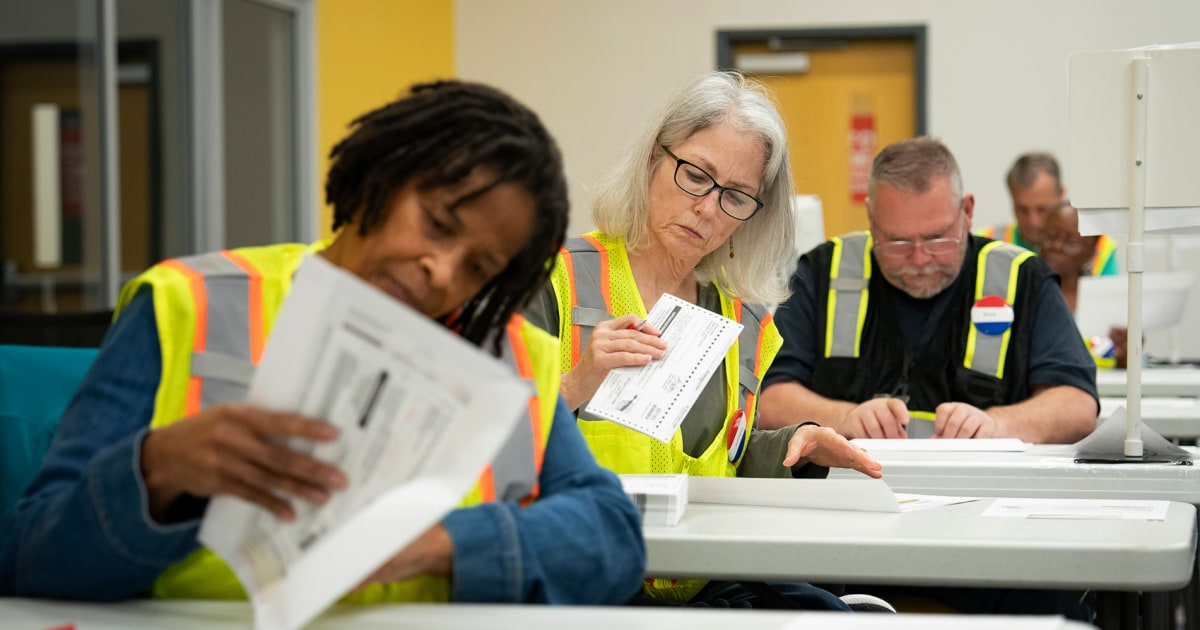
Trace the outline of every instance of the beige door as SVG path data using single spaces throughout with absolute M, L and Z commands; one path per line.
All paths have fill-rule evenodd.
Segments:
M 766 39 L 733 45 L 734 67 L 740 67 L 736 60 L 757 58 L 761 55 L 789 55 L 796 62 L 792 68 L 746 72 L 765 83 L 776 95 L 789 135 L 789 148 L 797 193 L 818 195 L 822 202 L 826 237 L 866 228 L 865 190 L 870 161 L 878 150 L 890 143 L 916 135 L 915 70 L 915 44 L 909 39 L 846 39 L 807 48 L 800 44 L 781 50 L 779 45 L 770 46 Z

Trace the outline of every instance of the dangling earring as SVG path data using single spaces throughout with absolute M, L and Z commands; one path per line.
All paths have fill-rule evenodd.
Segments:
M 728 244 L 729 258 L 734 258 L 734 246 L 732 241 L 732 237 L 730 237 Z

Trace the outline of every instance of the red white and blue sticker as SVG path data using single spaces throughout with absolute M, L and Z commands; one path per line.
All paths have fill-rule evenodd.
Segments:
M 1014 312 L 1012 308 L 1002 297 L 990 295 L 981 298 L 975 302 L 971 310 L 971 320 L 976 329 L 982 334 L 991 335 L 999 335 L 1005 333 L 1011 326 L 1014 319 Z
M 747 428 L 746 416 L 743 410 L 739 409 L 731 417 L 730 425 L 727 431 L 727 450 L 730 463 L 736 463 L 742 455 L 746 441 L 745 439 Z

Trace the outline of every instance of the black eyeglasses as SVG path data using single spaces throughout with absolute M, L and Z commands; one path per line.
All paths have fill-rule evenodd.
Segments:
M 695 197 L 702 197 L 715 190 L 719 191 L 718 204 L 722 211 L 729 216 L 740 221 L 747 221 L 764 206 L 763 202 L 748 193 L 718 185 L 714 178 L 701 168 L 675 155 L 664 145 L 660 145 L 667 155 L 676 160 L 677 164 L 674 175 L 674 181 L 681 190 Z

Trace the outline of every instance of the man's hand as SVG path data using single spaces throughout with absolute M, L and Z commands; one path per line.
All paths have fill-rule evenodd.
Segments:
M 857 405 L 847 413 L 841 424 L 843 434 L 850 438 L 907 438 L 906 428 L 909 421 L 908 411 L 903 401 L 896 398 L 875 398 Z
M 271 412 L 243 405 L 220 405 L 148 433 L 142 444 L 141 466 L 149 497 L 151 516 L 162 522 L 169 505 L 182 494 L 204 497 L 229 493 L 263 507 L 284 521 L 295 518 L 294 510 L 280 495 L 300 497 L 316 504 L 326 503 L 332 491 L 345 488 L 348 482 L 344 474 L 335 467 L 289 449 L 281 443 L 286 438 L 301 438 L 319 442 L 330 442 L 337 438 L 337 429 L 328 423 L 291 414 Z
M 996 419 L 982 410 L 966 403 L 956 402 L 941 403 L 937 408 L 933 434 L 930 438 L 989 438 L 998 437 L 1001 433 Z
M 862 449 L 847 440 L 831 428 L 812 425 L 798 427 L 789 442 L 787 454 L 782 462 L 784 466 L 792 467 L 799 463 L 802 458 L 806 458 L 809 463 L 827 467 L 851 468 L 874 478 L 881 478 L 881 465 L 873 459 Z

